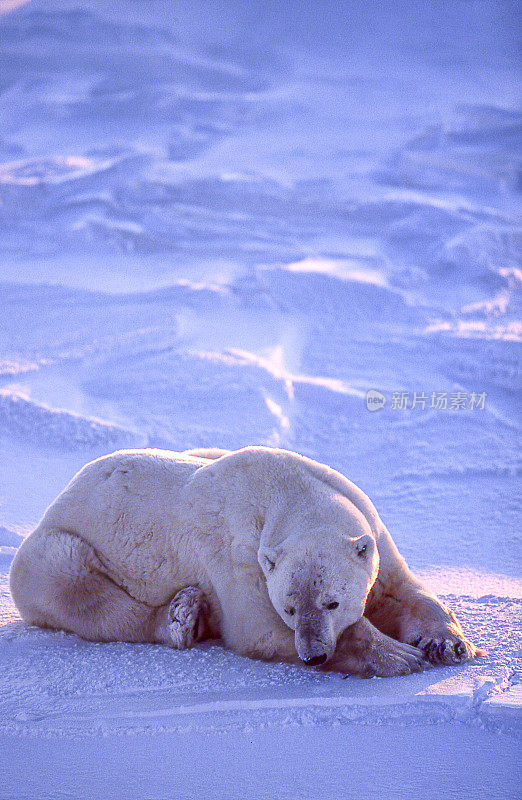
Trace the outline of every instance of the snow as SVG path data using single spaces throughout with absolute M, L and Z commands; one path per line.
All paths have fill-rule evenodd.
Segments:
M 1 798 L 66 797 L 178 798 L 439 797 L 515 798 L 520 792 L 520 736 L 522 703 L 520 449 L 521 246 L 519 148 L 522 119 L 518 102 L 515 2 L 486 0 L 417 3 L 412 0 L 266 4 L 225 0 L 217 4 L 88 0 L 8 0 L 0 4 L 0 768 Z M 409 564 L 454 610 L 473 642 L 489 651 L 485 660 L 396 679 L 363 680 L 241 658 L 213 642 L 181 654 L 160 646 L 88 643 L 63 633 L 23 626 L 9 596 L 7 575 L 16 547 L 75 472 L 88 460 L 119 447 L 240 446 L 261 443 L 294 449 L 339 469 L 369 493 Z M 365 403 L 369 389 L 385 395 L 385 407 L 371 414 Z M 408 409 L 394 408 L 401 392 L 408 393 Z

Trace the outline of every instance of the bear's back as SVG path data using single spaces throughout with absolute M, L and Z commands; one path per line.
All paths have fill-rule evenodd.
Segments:
M 151 602 L 153 594 L 156 601 L 156 583 L 161 595 L 164 591 L 163 586 L 177 580 L 177 572 L 181 565 L 170 557 L 175 550 L 179 524 L 178 508 L 181 491 L 197 469 L 207 463 L 201 459 L 161 450 L 127 450 L 114 453 L 89 463 L 77 474 L 49 508 L 33 535 L 38 535 L 40 531 L 65 530 L 78 536 L 93 547 L 110 575 L 118 584 L 126 587 L 133 596 Z M 139 589 L 147 576 L 147 586 Z

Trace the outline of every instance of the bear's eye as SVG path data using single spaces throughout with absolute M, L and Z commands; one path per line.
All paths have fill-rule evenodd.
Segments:
M 357 552 L 359 556 L 363 557 L 366 553 L 367 547 L 367 545 L 363 545 L 365 546 L 360 547 Z
M 294 607 L 290 607 L 290 608 L 285 609 L 285 613 L 289 615 L 289 616 L 293 616 L 295 613 L 295 609 Z
M 326 605 L 326 608 L 329 610 L 334 610 L 338 608 L 339 604 L 337 601 L 332 601 Z

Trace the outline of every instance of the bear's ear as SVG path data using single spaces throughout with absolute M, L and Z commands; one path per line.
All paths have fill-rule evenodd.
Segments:
M 362 559 L 371 559 L 373 552 L 375 544 L 373 537 L 369 534 L 364 534 L 354 540 L 354 544 L 356 549 L 356 555 Z
M 277 558 L 276 550 L 273 548 L 261 546 L 258 552 L 258 561 L 266 578 L 274 569 L 276 564 Z

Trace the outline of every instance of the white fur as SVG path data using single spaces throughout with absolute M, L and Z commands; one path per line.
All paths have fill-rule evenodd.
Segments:
M 227 646 L 240 653 L 264 658 L 301 659 L 332 658 L 340 633 L 360 620 L 368 604 L 378 603 L 382 585 L 412 592 L 419 584 L 414 580 L 367 496 L 339 473 L 294 453 L 256 446 L 230 453 L 200 451 L 195 454 L 152 450 L 121 451 L 86 464 L 48 509 L 39 525 L 19 549 L 11 570 L 11 592 L 22 615 L 29 622 L 74 630 L 87 638 L 170 642 L 168 607 L 175 594 L 186 587 L 198 587 L 208 602 L 208 631 L 223 638 Z M 182 619 L 195 619 L 193 609 L 182 609 Z

